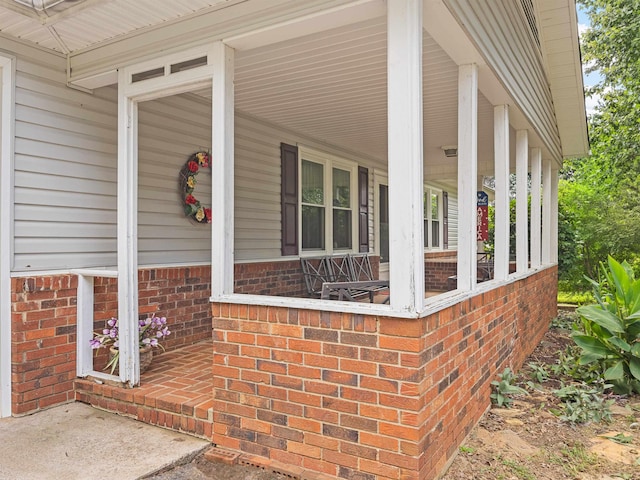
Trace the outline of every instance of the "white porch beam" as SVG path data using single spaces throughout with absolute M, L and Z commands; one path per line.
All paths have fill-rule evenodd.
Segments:
M 117 225 L 118 299 L 119 352 L 119 373 L 121 381 L 133 386 L 139 383 L 138 301 L 138 264 L 137 260 L 138 248 L 137 241 L 138 183 L 138 132 L 137 103 L 127 95 L 127 76 L 124 70 L 120 70 L 118 80 L 118 120 Z
M 395 0 L 387 3 L 388 39 L 388 71 L 388 154 L 389 208 L 391 213 L 389 221 L 391 306 L 394 311 L 418 312 L 423 309 L 424 301 L 423 168 L 422 57 L 422 0 Z
M 528 268 L 528 180 L 527 176 L 528 170 L 528 131 L 519 129 L 516 133 L 516 272 L 525 272 Z
M 212 158 L 211 162 L 212 180 L 212 298 L 234 293 L 234 257 L 233 253 L 234 239 L 234 50 L 222 42 L 216 42 L 209 57 L 213 72 L 212 101 Z
M 477 253 L 477 216 L 476 211 L 477 195 L 476 191 L 477 179 L 477 157 L 478 105 L 478 66 L 473 64 L 459 66 L 458 87 L 458 193 L 459 197 L 457 286 L 460 290 L 476 289 L 477 277 L 476 261 Z
M 531 220 L 530 218 L 531 225 L 530 229 L 531 233 L 531 268 L 538 268 L 541 264 L 541 175 L 542 163 L 540 147 L 531 149 Z
M 550 245 L 550 257 L 551 263 L 558 263 L 558 191 L 559 173 L 557 168 L 551 168 L 551 195 L 550 206 L 551 212 Z
M 552 227 L 552 207 L 551 209 L 552 197 L 551 189 L 552 183 L 551 179 L 552 175 L 552 162 L 550 159 L 546 159 L 543 164 L 543 169 L 542 173 L 543 177 L 542 182 L 542 255 L 541 260 L 543 265 L 547 265 L 552 263 L 551 247 Z
M 499 105 L 494 107 L 494 148 L 495 156 L 494 160 L 495 190 L 495 223 L 494 278 L 500 280 L 506 280 L 509 273 L 509 250 L 510 244 L 509 225 L 510 219 L 509 210 L 509 167 L 510 163 L 509 156 L 510 152 L 509 139 L 509 105 Z

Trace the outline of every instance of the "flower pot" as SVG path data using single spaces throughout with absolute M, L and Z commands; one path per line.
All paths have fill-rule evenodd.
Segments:
M 140 365 L 140 374 L 144 373 L 150 366 L 152 362 L 153 356 L 153 349 L 151 345 L 146 345 L 142 347 L 139 347 Z M 110 347 L 110 361 L 119 353 L 117 348 Z M 119 359 L 112 373 L 115 375 L 119 375 Z

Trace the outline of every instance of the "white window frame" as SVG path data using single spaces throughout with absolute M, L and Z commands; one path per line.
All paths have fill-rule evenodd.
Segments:
M 358 163 L 306 147 L 299 146 L 299 176 L 298 183 L 299 187 L 298 214 L 299 227 L 298 240 L 300 247 L 300 256 L 330 255 L 334 253 L 354 253 L 358 246 L 358 217 L 357 213 L 358 189 Z M 323 185 L 324 191 L 325 227 L 325 249 L 303 250 L 302 238 L 304 226 L 302 218 L 302 162 L 305 160 L 323 165 L 324 171 L 324 181 Z M 334 249 L 333 242 L 333 204 L 332 200 L 333 192 L 333 167 L 350 172 L 350 188 L 351 222 L 351 248 Z
M 427 197 L 429 202 L 429 208 L 427 209 L 427 216 L 423 220 L 428 220 L 429 230 L 424 232 L 425 238 L 427 241 L 428 246 L 425 246 L 425 251 L 438 251 L 443 250 L 444 233 L 443 202 L 443 190 L 428 184 L 424 184 L 424 193 Z M 438 235 L 439 241 L 438 247 L 433 247 L 432 242 L 431 227 L 433 219 L 431 205 L 431 198 L 434 193 L 438 196 L 438 214 L 439 230 Z
M 381 279 L 388 279 L 389 271 L 389 262 L 382 263 L 381 254 L 380 218 L 381 217 L 380 200 L 380 186 L 384 185 L 388 187 L 388 176 L 386 172 L 374 171 L 374 240 L 374 251 L 380 258 L 379 275 Z

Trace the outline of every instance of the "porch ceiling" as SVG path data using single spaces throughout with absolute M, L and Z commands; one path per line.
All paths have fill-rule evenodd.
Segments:
M 384 16 L 248 50 L 238 50 L 236 57 L 236 107 L 244 113 L 312 138 L 370 158 L 386 169 L 387 147 L 386 45 L 386 20 Z M 18 38 L 56 52 L 74 55 L 146 32 L 150 35 L 162 25 L 170 25 L 236 4 L 242 4 L 248 0 L 79 0 L 67 0 L 61 3 L 47 2 L 53 6 L 41 12 L 23 5 L 29 1 L 0 0 L 0 36 Z M 457 64 L 426 31 L 423 42 L 425 176 L 450 188 L 457 185 L 457 159 L 445 157 L 442 145 L 457 145 Z M 478 170 L 480 175 L 491 175 L 493 171 L 493 107 L 481 93 L 479 97 Z M 481 85 L 489 76 L 486 66 L 481 65 Z M 294 4 L 292 0 L 276 0 L 273 5 Z M 449 35 L 448 42 L 456 42 L 457 35 Z
M 381 17 L 257 49 L 237 52 L 235 85 L 236 106 L 240 111 L 299 133 L 374 159 L 385 165 L 387 157 L 387 111 L 386 18 Z M 457 145 L 457 110 L 458 66 L 426 31 L 423 40 L 423 83 L 425 176 L 451 187 L 457 183 L 457 158 L 445 158 L 442 145 Z M 490 175 L 493 170 L 493 106 L 480 94 L 479 105 L 479 169 Z

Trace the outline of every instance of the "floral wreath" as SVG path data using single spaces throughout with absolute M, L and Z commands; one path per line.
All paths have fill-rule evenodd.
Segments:
M 184 206 L 185 215 L 200 223 L 211 223 L 211 208 L 207 208 L 193 195 L 197 182 L 197 176 L 201 168 L 208 168 L 210 165 L 210 156 L 208 152 L 200 151 L 191 155 L 180 171 L 180 184 Z

